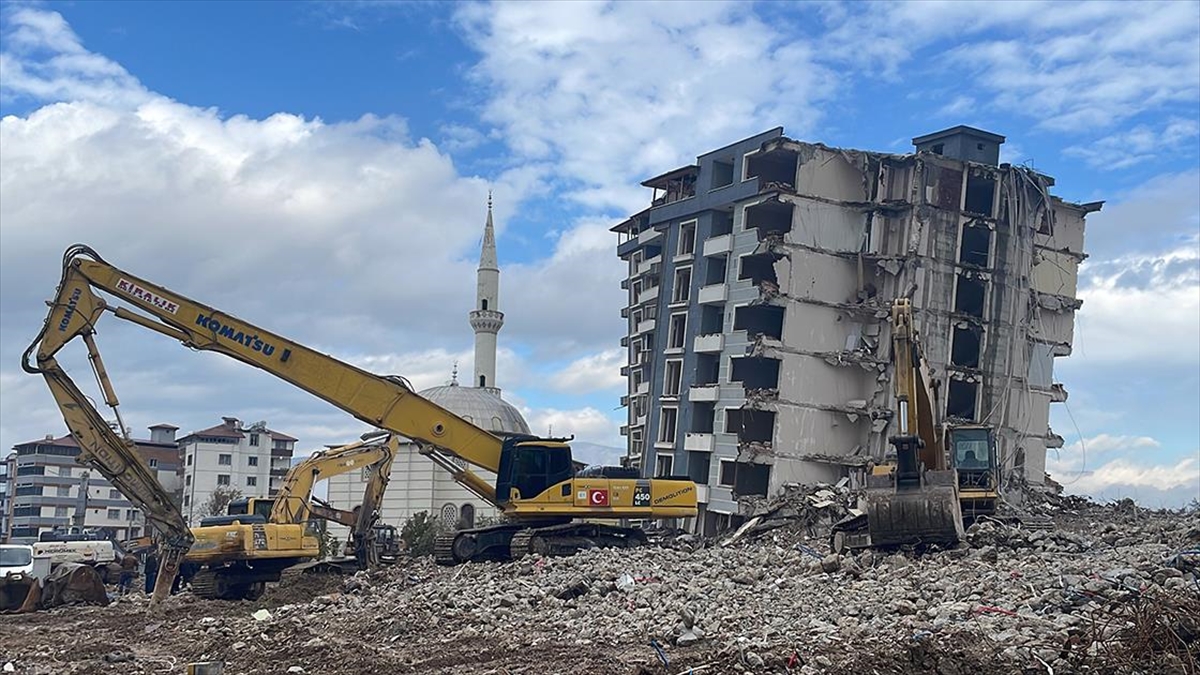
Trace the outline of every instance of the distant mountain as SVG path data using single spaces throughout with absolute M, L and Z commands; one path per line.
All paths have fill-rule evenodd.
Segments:
M 582 441 L 571 441 L 571 446 L 574 459 L 592 465 L 605 465 L 616 466 L 620 464 L 620 460 L 626 453 L 624 448 L 608 446 Z

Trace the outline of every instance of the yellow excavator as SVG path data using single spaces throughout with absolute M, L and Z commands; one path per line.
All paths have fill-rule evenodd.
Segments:
M 868 547 L 881 548 L 928 544 L 953 545 L 964 535 L 964 528 L 957 473 L 949 464 L 943 440 L 937 425 L 937 401 L 930 386 L 931 380 L 914 326 L 911 302 L 906 297 L 893 301 L 891 320 L 893 381 L 898 433 L 888 439 L 895 455 L 872 468 L 866 480 L 867 514 L 842 520 L 834 526 L 831 543 L 835 551 Z
M 330 403 L 369 425 L 405 437 L 418 445 L 422 454 L 447 470 L 461 484 L 498 507 L 505 519 L 499 524 L 457 532 L 438 541 L 438 561 L 445 563 L 518 557 L 527 553 L 563 554 L 598 545 L 636 546 L 645 541 L 641 531 L 612 522 L 624 519 L 686 518 L 696 516 L 696 484 L 687 480 L 619 477 L 601 472 L 577 475 L 567 439 L 548 439 L 525 435 L 496 436 L 418 395 L 404 377 L 376 375 L 248 323 L 108 264 L 91 247 L 73 244 L 63 255 L 61 280 L 42 329 L 23 355 L 23 370 L 43 376 L 81 450 L 79 461 L 95 468 L 144 512 L 148 522 L 161 536 L 160 580 L 172 579 L 195 538 L 169 496 L 134 450 L 132 441 L 114 431 L 54 358 L 74 338 L 82 338 L 106 404 L 116 412 L 119 429 L 124 429 L 115 393 L 94 340 L 97 322 L 105 312 L 178 341 L 186 347 L 223 354 L 270 373 Z M 303 537 L 294 538 L 280 530 L 272 540 L 264 524 L 252 524 L 248 545 L 252 558 L 267 558 L 271 549 L 304 549 Z M 455 460 L 497 474 L 494 486 Z M 121 299 L 140 311 L 111 306 L 96 290 Z M 247 594 L 258 581 L 226 580 Z M 151 603 L 164 598 L 171 584 L 158 583 Z
M 278 581 L 284 570 L 302 564 L 315 563 L 320 553 L 320 543 L 310 524 L 313 518 L 334 519 L 351 527 L 355 560 L 333 562 L 342 570 L 350 561 L 358 569 L 379 563 L 372 539 L 379 506 L 398 447 L 396 435 L 384 433 L 367 434 L 362 441 L 316 453 L 290 469 L 275 497 L 240 499 L 230 503 L 226 515 L 205 518 L 191 532 L 195 540 L 184 559 L 180 572 L 196 594 L 202 597 L 225 599 L 256 599 L 262 595 L 267 582 Z M 379 478 L 368 483 L 362 504 L 351 511 L 326 510 L 311 503 L 313 488 L 319 481 L 354 470 L 370 467 Z

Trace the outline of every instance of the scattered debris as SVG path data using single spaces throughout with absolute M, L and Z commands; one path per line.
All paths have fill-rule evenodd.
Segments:
M 389 568 L 342 578 L 303 600 L 293 599 L 285 581 L 252 604 L 202 600 L 186 593 L 170 597 L 154 615 L 147 612 L 144 596 L 132 595 L 106 607 L 72 607 L 6 618 L 0 661 L 32 675 L 151 675 L 199 661 L 224 661 L 227 674 L 264 675 L 282 672 L 345 675 L 356 673 L 568 673 L 583 670 L 599 675 L 670 675 L 681 672 L 840 674 L 869 673 L 1194 673 L 1200 660 L 1200 517 L 1193 513 L 1151 511 L 1121 503 L 1104 506 L 1055 495 L 1030 496 L 1021 509 L 1054 520 L 1052 529 L 1028 529 L 1019 520 L 978 522 L 959 548 L 921 553 L 831 555 L 822 535 L 827 523 L 849 512 L 858 497 L 848 482 L 839 485 L 789 486 L 781 499 L 753 503 L 745 525 L 718 544 L 675 533 L 662 544 L 634 550 L 592 549 L 568 558 L 529 557 L 513 562 L 440 567 L 428 559 L 413 559 Z M 254 618 L 269 606 L 269 622 Z

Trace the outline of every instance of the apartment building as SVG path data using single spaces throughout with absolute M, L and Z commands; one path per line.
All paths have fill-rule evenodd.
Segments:
M 1018 474 L 1034 484 L 1044 481 L 1046 449 L 1064 443 L 1049 427 L 1049 404 L 1066 400 L 1066 389 L 1053 378 L 1054 359 L 1071 352 L 1078 263 L 1082 262 L 1085 218 L 1103 203 L 1071 204 L 1049 194 L 1054 179 L 1025 167 L 998 164 L 1003 136 L 963 126 L 913 139 L 915 152 L 902 155 L 836 148 L 789 139 L 780 127 L 699 156 L 695 162 L 641 183 L 653 191 L 651 206 L 617 225 L 619 257 L 627 263 L 626 349 L 627 462 L 647 476 L 686 475 L 700 484 L 701 515 L 691 527 L 708 533 L 739 522 L 739 497 L 771 495 L 787 483 L 834 482 L 885 456 L 888 435 L 896 434 L 890 358 L 890 305 L 897 296 L 911 298 L 943 421 L 972 421 L 993 426 L 1004 479 Z
M 297 439 L 289 435 L 268 429 L 265 422 L 256 422 L 247 427 L 234 417 L 222 417 L 222 424 L 188 434 L 177 441 L 179 455 L 182 459 L 181 476 L 182 489 L 181 510 L 188 522 L 194 525 L 209 514 L 203 511 L 213 491 L 219 487 L 238 491 L 244 497 L 273 497 L 290 467 Z
M 140 536 L 147 530 L 144 515 L 98 472 L 75 462 L 81 448 L 70 434 L 58 438 L 48 435 L 42 439 L 16 445 L 7 462 L 7 499 L 8 503 L 6 531 L 10 540 L 16 543 L 29 543 L 37 540 L 39 534 L 57 527 L 78 525 L 79 514 L 84 513 L 82 526 L 107 531 L 119 540 Z M 165 439 L 159 426 L 151 428 L 150 440 L 134 439 L 138 453 L 168 490 L 175 490 L 178 455 L 174 439 Z
M 0 542 L 7 542 L 9 538 L 11 500 L 10 499 L 10 478 L 14 469 L 16 457 L 15 453 L 10 453 L 0 463 Z

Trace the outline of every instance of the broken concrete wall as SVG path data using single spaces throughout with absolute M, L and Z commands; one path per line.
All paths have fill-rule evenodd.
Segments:
M 852 153 L 819 146 L 806 145 L 799 153 L 799 166 L 796 190 L 797 194 L 844 202 L 864 202 L 870 200 L 873 176 L 865 176 L 861 162 L 865 157 L 865 153 Z
M 1036 253 L 1031 282 L 1033 289 L 1039 292 L 1062 296 L 1075 297 L 1077 293 L 1078 267 L 1079 263 L 1077 256 L 1069 253 L 1062 253 L 1044 249 L 1039 249 Z
M 854 300 L 858 290 L 858 276 L 856 267 L 844 258 L 795 247 L 788 247 L 788 258 L 781 259 L 775 263 L 776 275 L 781 292 L 791 301 L 815 301 L 828 305 L 848 303 Z
M 785 241 L 826 251 L 841 252 L 856 252 L 860 250 L 863 239 L 867 215 L 860 209 L 796 197 L 781 198 L 794 206 L 794 216 L 791 230 L 783 236 Z

